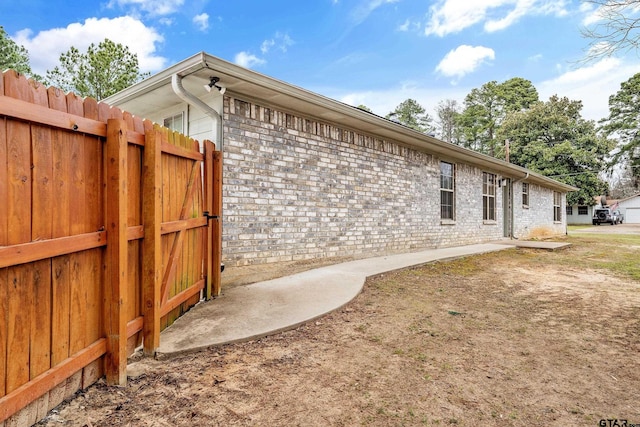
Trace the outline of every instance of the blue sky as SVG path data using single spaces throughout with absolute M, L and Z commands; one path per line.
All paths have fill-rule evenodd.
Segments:
M 406 98 L 416 99 L 433 117 L 439 100 L 454 99 L 461 103 L 470 90 L 492 80 L 501 82 L 515 76 L 531 80 L 544 100 L 555 94 L 583 101 L 585 118 L 597 120 L 608 115 L 607 98 L 619 89 L 621 83 L 640 71 L 640 60 L 636 53 L 579 65 L 589 42 L 581 36 L 580 29 L 594 20 L 595 11 L 588 3 L 578 0 L 276 0 L 269 1 L 230 0 L 20 0 L 0 3 L 0 23 L 12 39 L 29 50 L 33 70 L 43 75 L 57 64 L 59 56 L 73 46 L 81 50 L 106 38 L 127 45 L 138 57 L 142 71 L 157 72 L 196 53 L 203 51 L 278 79 L 353 105 L 365 104 L 379 115 L 385 115 Z

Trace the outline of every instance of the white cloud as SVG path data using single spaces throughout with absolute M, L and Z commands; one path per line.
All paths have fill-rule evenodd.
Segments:
M 88 18 L 82 23 L 73 23 L 64 28 L 56 28 L 39 32 L 35 34 L 29 29 L 19 31 L 13 39 L 29 51 L 31 66 L 35 73 L 43 75 L 58 64 L 60 55 L 66 52 L 73 46 L 82 52 L 86 50 L 91 43 L 97 45 L 106 38 L 128 47 L 131 52 L 137 55 L 141 72 L 151 72 L 160 70 L 165 67 L 166 58 L 156 55 L 156 44 L 162 43 L 164 39 L 154 28 L 145 26 L 141 21 L 131 17 L 126 16 L 111 19 L 105 18 Z
M 261 52 L 264 54 L 268 53 L 271 48 L 275 45 L 275 40 L 271 39 L 267 39 L 269 40 L 264 40 L 260 48 Z
M 262 44 L 260 49 L 263 54 L 266 54 L 274 47 L 284 53 L 287 52 L 288 48 L 294 44 L 294 42 L 287 33 L 283 33 L 278 32 L 270 39 L 265 40 Z
M 402 32 L 415 31 L 420 31 L 421 26 L 421 22 L 414 22 L 408 19 L 397 27 L 396 26 L 396 31 Z
M 495 53 L 493 49 L 481 46 L 476 46 L 462 45 L 447 53 L 437 66 L 436 71 L 447 77 L 455 77 L 458 79 L 472 72 L 488 60 L 495 60 Z
M 536 63 L 542 60 L 543 59 L 543 55 L 541 54 L 536 54 L 529 56 L 527 59 L 529 62 Z
M 429 10 L 429 20 L 425 29 L 425 35 L 431 35 L 444 36 L 451 33 L 456 33 L 476 24 L 483 23 L 485 31 L 490 32 L 502 30 L 512 25 L 526 15 L 550 15 L 563 16 L 567 14 L 566 6 L 567 0 L 476 0 L 472 1 L 466 0 L 439 0 L 436 4 L 431 6 Z
M 129 9 L 131 13 L 135 13 L 141 11 L 151 16 L 157 16 L 168 15 L 177 12 L 184 5 L 184 0 L 110 0 L 107 6 L 111 8 L 117 5 L 120 7 Z
M 203 13 L 193 17 L 193 22 L 200 31 L 205 31 L 208 29 L 209 25 L 209 16 L 207 13 Z
M 252 68 L 253 66 L 265 64 L 267 62 L 263 59 L 259 58 L 256 56 L 247 52 L 242 51 L 235 55 L 234 61 L 236 64 L 246 68 Z
M 580 7 L 580 11 L 586 14 L 582 20 L 582 25 L 589 26 L 598 22 L 602 20 L 603 18 L 602 12 L 602 8 L 594 8 L 592 4 L 586 3 L 582 3 L 584 4 Z
M 395 3 L 400 0 L 365 0 L 360 3 L 351 13 L 351 17 L 355 24 L 355 25 L 359 25 L 367 19 L 370 14 L 380 7 L 389 4 Z
M 555 78 L 534 84 L 539 92 L 541 100 L 547 100 L 551 95 L 565 96 L 573 100 L 581 100 L 583 104 L 582 116 L 587 119 L 598 120 L 608 116 L 608 98 L 620 89 L 620 84 L 635 75 L 639 67 L 639 63 L 624 63 L 621 59 L 611 58 L 606 58 L 594 64 L 581 68 L 568 71 Z

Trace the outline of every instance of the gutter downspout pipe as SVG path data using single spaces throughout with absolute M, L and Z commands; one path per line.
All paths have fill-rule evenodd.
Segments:
M 514 184 L 525 180 L 529 178 L 530 174 L 529 172 L 526 172 L 526 175 L 523 177 L 511 182 L 511 199 L 512 197 L 511 209 L 510 234 L 512 239 L 518 239 L 514 234 L 515 208 L 514 209 L 515 203 L 515 199 Z
M 223 152 L 223 130 L 222 117 L 217 111 L 194 95 L 185 90 L 182 84 L 182 76 L 173 73 L 171 81 L 173 90 L 176 95 L 188 104 L 199 109 L 213 120 L 213 124 L 216 141 L 214 141 L 218 150 Z

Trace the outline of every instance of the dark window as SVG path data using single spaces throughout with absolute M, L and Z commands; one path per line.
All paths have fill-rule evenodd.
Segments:
M 566 215 L 569 216 L 573 215 L 573 207 L 571 206 L 566 206 Z
M 441 207 L 441 219 L 451 220 L 455 220 L 455 176 L 454 165 L 450 163 L 442 162 L 440 164 L 441 173 L 440 171 Z
M 483 173 L 483 220 L 496 221 L 496 175 L 488 173 Z
M 578 215 L 588 215 L 588 206 L 578 206 Z
M 522 183 L 522 205 L 525 206 L 529 206 L 529 184 L 527 183 Z

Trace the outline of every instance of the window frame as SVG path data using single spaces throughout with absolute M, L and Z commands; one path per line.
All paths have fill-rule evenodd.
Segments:
M 523 182 L 522 185 L 522 205 L 527 208 L 529 207 L 530 199 L 530 188 L 529 183 Z
M 184 121 L 185 115 L 184 111 L 179 112 L 163 117 L 162 123 L 164 128 L 165 127 L 174 131 L 184 134 L 185 125 Z M 178 117 L 180 124 L 181 128 L 177 129 L 172 123 L 178 122 Z M 169 121 L 171 122 L 168 125 L 167 122 Z
M 483 210 L 483 221 L 486 223 L 495 223 L 497 218 L 496 197 L 496 188 L 497 178 L 496 174 L 485 172 L 483 172 L 482 190 Z
M 578 215 L 580 216 L 584 216 L 584 215 L 588 216 L 589 214 L 588 210 L 588 206 L 584 205 L 578 205 Z
M 573 216 L 573 206 L 569 205 L 567 205 L 565 211 L 567 216 Z
M 456 218 L 455 209 L 456 205 L 455 200 L 455 178 L 456 170 L 455 165 L 456 164 L 442 161 L 440 163 L 440 218 L 443 223 L 454 223 Z M 443 201 L 450 202 L 444 205 Z M 445 170 L 446 166 L 449 170 Z
M 561 208 L 562 204 L 562 193 L 555 191 L 553 191 L 553 208 L 554 206 L 553 214 L 554 214 L 553 218 L 555 223 L 559 223 L 562 222 L 562 212 Z

